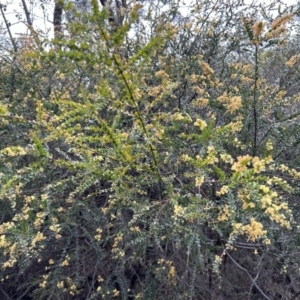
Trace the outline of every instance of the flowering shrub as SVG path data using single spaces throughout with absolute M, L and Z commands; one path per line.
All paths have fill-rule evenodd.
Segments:
M 176 52 L 175 44 L 185 39 L 188 31 L 193 37 L 202 34 L 210 48 L 223 27 L 214 20 L 200 20 L 209 6 L 195 5 L 191 23 L 177 23 L 168 15 L 156 24 L 149 6 L 148 16 L 139 4 L 130 4 L 124 14 L 124 22 L 117 27 L 108 20 L 107 12 L 99 10 L 96 1 L 92 1 L 92 12 L 76 16 L 65 28 L 66 33 L 52 40 L 48 51 L 41 51 L 42 42 L 37 40 L 19 56 L 14 67 L 21 72 L 16 74 L 16 86 L 10 98 L 2 94 L 1 113 L 1 177 L 0 192 L 3 205 L 0 228 L 1 268 L 0 277 L 4 288 L 9 295 L 29 295 L 33 299 L 183 299 L 216 298 L 219 292 L 212 284 L 222 285 L 222 264 L 227 255 L 232 259 L 231 266 L 241 266 L 230 254 L 243 248 L 265 252 L 274 251 L 280 238 L 296 227 L 298 218 L 293 213 L 292 196 L 295 192 L 300 175 L 296 167 L 285 165 L 277 157 L 277 143 L 290 123 L 282 121 L 280 130 L 273 113 L 286 99 L 279 86 L 272 87 L 260 74 L 260 61 L 266 55 L 261 43 L 281 44 L 287 39 L 287 22 L 292 19 L 292 14 L 284 15 L 269 24 L 265 21 L 239 20 L 242 31 L 238 41 L 231 38 L 233 43 L 245 44 L 254 56 L 254 61 L 229 55 L 231 46 L 219 45 L 212 62 L 204 51 Z M 131 31 L 141 24 L 140 17 L 142 13 L 153 26 L 153 32 L 144 31 L 134 37 Z M 291 56 L 285 64 L 293 69 L 299 62 Z M 274 134 L 265 125 L 267 119 L 274 125 Z M 291 103 L 299 98 L 299 93 L 289 96 Z M 222 68 L 218 62 L 228 49 Z M 10 76 L 8 67 L 2 77 Z M 11 292 L 17 284 L 19 293 Z M 250 283 L 260 290 L 255 281 Z M 200 21 L 203 30 L 196 26 Z

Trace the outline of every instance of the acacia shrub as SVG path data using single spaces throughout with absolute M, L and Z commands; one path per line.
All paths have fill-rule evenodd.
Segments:
M 275 299 L 277 291 L 271 289 L 271 283 L 244 279 L 238 292 L 228 285 L 229 274 L 234 270 L 234 283 L 244 273 L 242 266 L 252 272 L 257 266 L 263 271 L 273 255 L 281 256 L 288 248 L 287 240 L 281 238 L 297 225 L 289 205 L 292 199 L 291 193 L 300 173 L 277 162 L 272 156 L 277 137 L 272 135 L 259 144 L 252 141 L 264 137 L 265 102 L 271 110 L 275 105 L 268 97 L 266 82 L 258 75 L 260 52 L 256 51 L 256 60 L 253 65 L 243 57 L 240 62 L 224 54 L 222 64 L 210 63 L 206 54 L 183 55 L 176 61 L 176 48 L 170 47 L 188 34 L 193 35 L 193 21 L 182 30 L 170 21 L 154 24 L 153 35 L 133 38 L 130 30 L 140 22 L 140 4 L 129 7 L 122 26 L 115 28 L 106 12 L 101 12 L 93 1 L 93 11 L 85 16 L 87 21 L 82 23 L 75 19 L 66 28 L 68 34 L 52 39 L 50 51 L 41 51 L 38 43 L 20 54 L 17 67 L 22 70 L 15 93 L 9 103 L 4 97 L 1 106 L 1 129 L 14 128 L 2 138 L 5 143 L 1 145 L 1 200 L 7 207 L 0 230 L 2 288 L 11 297 L 29 296 L 33 299 L 169 299 L 232 298 L 249 294 L 249 287 Z M 243 22 L 250 49 L 256 49 L 263 32 L 255 36 Z M 293 280 L 298 280 L 295 270 L 289 270 L 291 263 L 288 255 L 273 268 L 276 272 L 285 266 Z M 255 107 L 257 113 L 256 136 L 253 129 L 255 125 L 247 113 Z M 209 20 L 202 23 L 213 32 L 215 21 Z M 196 7 L 193 16 L 200 18 L 203 11 Z M 219 46 L 215 62 L 226 48 Z M 206 30 L 202 34 L 210 38 L 212 34 Z M 282 250 L 278 249 L 278 243 L 284 244 Z M 297 247 L 296 241 L 290 251 Z

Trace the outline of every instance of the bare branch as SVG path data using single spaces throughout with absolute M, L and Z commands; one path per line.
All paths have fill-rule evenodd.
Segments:
M 12 300 L 12 298 L 10 298 L 10 296 L 0 287 L 1 294 L 2 293 L 5 297 L 5 299 L 10 300 Z
M 226 253 L 231 260 L 238 268 L 242 270 L 247 274 L 250 279 L 252 283 L 257 289 L 265 299 L 270 300 L 272 299 L 268 297 L 262 290 L 255 281 L 249 273 L 247 269 L 243 268 L 239 263 L 234 260 L 232 256 L 227 252 L 229 251 L 226 251 Z
M 25 0 L 22 0 L 22 3 L 26 18 L 27 22 L 28 25 L 31 26 L 33 25 L 32 20 L 30 16 L 30 12 L 29 11 Z
M 4 10 L 5 6 L 1 4 L 0 5 L 1 14 L 4 20 L 7 31 L 8 31 L 9 37 L 13 46 L 14 50 L 14 52 L 17 52 L 18 49 L 15 41 L 13 37 L 10 29 L 10 25 L 4 13 Z
M 59 0 L 56 0 L 55 3 L 53 17 L 54 30 L 55 34 L 56 35 L 62 31 L 62 25 L 61 27 L 62 21 L 63 5 L 63 1 Z

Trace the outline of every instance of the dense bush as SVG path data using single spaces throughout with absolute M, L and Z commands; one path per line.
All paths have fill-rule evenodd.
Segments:
M 2 56 L 1 64 L 0 109 L 1 143 L 0 184 L 1 206 L 0 244 L 1 280 L 0 293 L 8 299 L 295 299 L 299 293 L 299 177 L 299 62 L 296 8 L 279 12 L 276 17 L 268 7 L 248 5 L 240 8 L 241 3 L 219 4 L 203 1 L 193 6 L 187 16 L 181 16 L 180 4 L 134 3 L 103 9 L 93 0 L 88 12 L 78 12 L 74 5 L 65 3 L 66 23 L 53 40 L 44 40 L 33 28 L 26 44 Z

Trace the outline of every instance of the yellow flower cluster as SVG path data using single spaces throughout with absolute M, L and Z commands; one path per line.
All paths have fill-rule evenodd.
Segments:
M 232 214 L 231 210 L 230 210 L 228 205 L 225 205 L 219 215 L 217 219 L 217 220 L 222 222 L 223 221 L 227 221 L 231 215 Z
M 77 288 L 72 279 L 73 278 L 67 277 L 66 278 L 66 282 L 62 281 L 58 282 L 56 286 L 64 292 L 68 292 L 69 290 L 70 295 L 75 296 L 73 295 L 78 294 Z M 42 285 L 40 283 L 40 286 L 44 285 L 45 282 L 45 284 L 46 286 L 46 282 L 47 283 L 45 280 L 44 283 Z M 65 287 L 66 285 L 67 287 L 67 288 Z
M 273 161 L 271 156 L 269 156 L 263 159 L 257 158 L 259 157 L 253 157 L 253 158 L 249 155 L 244 155 L 246 156 L 241 156 L 237 158 L 237 162 L 236 162 L 233 164 L 231 169 L 236 172 L 243 172 L 247 170 L 249 168 L 246 168 L 252 164 L 254 172 L 258 174 L 266 170 L 266 165 L 270 164 Z
M 35 201 L 35 196 L 34 195 L 32 196 L 24 196 L 24 199 L 27 204 L 33 203 L 32 202 L 34 199 Z
M 271 26 L 271 30 L 275 30 L 277 28 L 281 26 L 286 26 L 284 25 L 293 19 L 293 15 L 291 14 L 287 14 L 285 15 L 284 15 L 276 19 L 272 22 L 270 28 Z
M 266 145 L 266 149 L 269 151 L 273 150 L 273 144 L 271 140 L 267 141 Z
M 257 36 L 261 35 L 265 26 L 265 23 L 261 21 L 257 22 L 256 21 L 252 27 L 254 36 Z
M 194 126 L 195 126 L 199 127 L 202 131 L 203 130 L 207 127 L 207 124 L 204 120 L 198 119 L 194 122 Z
M 43 234 L 42 232 L 38 232 L 34 238 L 31 243 L 33 248 L 36 244 L 37 243 L 42 241 L 46 239 L 46 238 Z
M 168 79 L 169 77 L 169 76 L 165 71 L 161 70 L 160 70 L 156 72 L 155 75 L 157 77 L 164 79 Z
M 40 287 L 45 288 L 47 284 L 47 280 L 49 276 L 47 273 L 46 275 L 42 275 L 43 279 L 43 280 L 39 285 Z
M 149 95 L 155 97 L 161 93 L 161 87 L 159 86 L 155 86 L 157 87 L 151 87 L 149 91 Z
M 244 225 L 243 225 L 240 223 L 234 223 L 232 224 L 233 228 L 233 233 L 231 234 L 238 234 L 242 235 L 244 234 L 248 236 L 251 241 L 255 241 L 260 238 L 265 237 L 265 236 L 267 232 L 266 230 L 263 230 L 263 225 L 259 222 L 258 222 L 253 218 L 250 219 L 250 224 Z
M 207 76 L 211 76 L 214 72 L 214 70 L 205 62 L 204 61 L 200 61 L 199 64 L 202 69 L 203 73 Z
M 61 238 L 60 232 L 61 230 L 61 228 L 59 224 L 56 224 L 52 225 L 48 228 L 55 233 L 55 238 L 57 239 Z
M 18 260 L 14 257 L 11 258 L 2 265 L 2 269 L 10 268 L 14 266 L 17 261 Z
M 281 186 L 283 188 L 287 190 L 292 191 L 292 188 L 286 181 L 279 177 L 275 176 L 271 178 L 267 181 L 268 185 L 270 185 L 271 187 L 272 184 Z
M 249 155 L 244 155 L 246 156 L 241 156 L 237 158 L 237 162 L 236 162 L 233 164 L 231 169 L 234 171 L 239 172 L 243 172 L 247 170 L 247 166 L 249 166 L 252 160 L 252 157 Z
M 218 97 L 218 101 L 223 104 L 229 113 L 233 113 L 235 112 L 242 107 L 242 100 L 240 96 L 232 96 L 234 97 L 229 96 L 226 92 L 224 94 Z
M 8 232 L 6 231 L 14 227 L 16 225 L 12 222 L 6 222 L 0 225 L 0 234 L 2 234 L 6 232 Z
M 228 129 L 230 132 L 230 134 L 241 131 L 241 130 L 243 127 L 243 122 L 240 120 L 235 120 L 237 121 L 233 121 L 223 127 L 224 129 Z
M 1 235 L 0 238 L 0 248 L 5 248 L 10 246 L 12 244 L 6 240 L 6 236 L 5 235 Z
M 182 161 L 187 162 L 192 160 L 192 159 L 189 155 L 185 154 L 184 153 L 181 157 Z
M 176 283 L 176 270 L 174 265 L 173 267 L 173 262 L 169 260 L 159 259 L 158 259 L 157 263 L 159 266 L 160 267 L 156 268 L 157 273 L 158 271 L 167 269 L 168 270 L 167 277 L 169 281 L 172 285 L 175 285 Z
M 218 255 L 215 255 L 215 262 L 219 264 L 223 263 L 222 262 L 222 256 Z
M 5 115 L 7 112 L 7 104 L 0 104 L 0 113 L 1 115 Z
M 255 219 L 251 217 L 250 224 L 243 226 L 243 229 L 245 233 L 249 236 L 252 241 L 254 241 L 260 237 L 264 236 L 267 232 L 266 230 L 263 230 L 263 225 L 259 222 L 255 221 Z
M 175 206 L 174 204 L 174 215 L 173 217 L 175 220 L 179 217 L 185 217 L 186 215 L 186 210 L 185 208 L 181 206 L 176 204 Z
M 300 55 L 296 55 L 292 56 L 285 64 L 289 67 L 292 68 L 296 63 L 300 57 Z
M 294 169 L 290 169 L 289 172 L 289 174 L 295 178 L 295 179 L 299 179 L 300 177 L 300 172 L 299 172 Z
M 281 213 L 281 210 L 284 210 L 288 212 L 286 213 L 290 213 L 290 211 L 288 208 L 287 203 L 282 203 L 278 205 L 274 204 L 270 205 L 265 211 L 269 216 L 272 221 L 274 221 L 279 224 L 283 227 L 290 228 L 290 223 L 286 218 L 286 216 Z
M 193 83 L 194 83 L 198 82 L 199 78 L 199 76 L 195 74 L 194 74 L 190 75 L 189 79 L 190 77 L 190 82 Z
M 182 113 L 176 112 L 173 116 L 173 120 L 178 120 L 179 121 L 184 119 L 184 115 L 183 117 Z
M 204 177 L 203 176 L 201 177 L 196 177 L 195 180 L 195 185 L 196 187 L 200 187 L 203 183 L 204 181 Z
M 278 204 L 279 199 L 280 199 L 276 191 L 272 192 L 269 187 L 265 186 L 266 185 L 261 185 L 260 188 L 263 194 L 261 201 L 262 208 L 266 208 L 265 212 L 269 215 L 270 219 L 281 225 L 281 226 L 289 228 L 290 227 L 290 223 L 287 219 L 285 214 L 282 212 L 284 212 L 288 215 L 290 215 L 291 211 L 290 211 L 286 202 L 281 202 L 283 203 Z
M 262 208 L 270 207 L 272 204 L 272 199 L 276 199 L 278 196 L 277 192 L 273 192 L 267 191 L 269 188 L 264 186 L 260 186 L 262 187 L 266 190 L 262 192 L 266 193 L 265 194 L 261 199 Z
M 265 34 L 265 38 L 268 39 L 274 38 L 278 38 L 282 35 L 286 33 L 287 29 L 286 28 L 286 23 L 287 23 L 293 19 L 293 15 L 291 14 L 285 14 L 287 15 L 283 15 L 283 16 L 276 19 L 271 23 L 270 30 Z
M 217 162 L 218 162 L 217 153 L 216 149 L 212 146 L 208 146 L 207 149 L 207 157 L 205 159 L 206 163 L 209 164 L 213 164 Z
M 57 283 L 57 287 L 61 289 L 64 288 L 64 281 L 59 282 Z
M 209 102 L 210 101 L 206 98 L 202 97 L 200 97 L 196 98 L 192 103 L 192 106 L 195 107 L 200 107 L 207 106 Z
M 132 226 L 134 227 L 130 227 L 129 230 L 136 233 L 140 233 L 141 231 L 139 226 Z
M 176 273 L 175 266 L 170 266 L 169 273 L 168 271 L 167 277 L 169 281 L 170 281 L 172 285 L 175 285 L 176 283 Z
M 60 208 L 57 208 L 57 212 L 59 212 L 63 213 L 67 210 L 66 209 L 62 207 L 58 207 Z
M 242 202 L 242 209 L 245 210 L 249 208 L 250 208 L 250 209 L 255 207 L 255 205 L 254 203 L 249 200 L 251 200 L 250 197 L 250 192 L 244 189 L 238 192 L 238 197 Z
M 229 187 L 225 185 L 223 186 L 222 186 L 220 190 L 216 192 L 216 195 L 219 196 L 227 194 L 229 191 Z
M 261 184 L 260 189 L 264 194 L 268 194 L 270 192 L 270 188 L 264 185 L 262 185 Z
M 66 255 L 65 259 L 64 260 L 61 264 L 61 266 L 68 266 L 69 265 L 69 261 L 70 259 L 69 255 Z
M 288 228 L 290 227 L 290 222 L 286 219 L 291 215 L 291 211 L 288 207 L 288 204 L 285 202 L 279 203 L 280 199 L 279 195 L 276 191 L 272 191 L 269 186 L 265 185 L 259 185 L 259 196 L 258 200 L 256 195 L 252 196 L 258 201 L 256 203 L 251 200 L 251 196 L 250 192 L 244 189 L 238 192 L 238 197 L 242 202 L 242 209 L 247 210 L 245 209 L 254 208 L 257 204 L 263 209 L 265 209 L 265 213 L 269 216 L 270 220 L 271 220 L 279 224 L 280 226 Z M 268 184 L 275 183 L 272 180 L 268 180 Z
M 35 227 L 37 227 L 37 228 L 41 226 L 44 222 L 45 213 L 44 212 L 40 212 L 36 214 L 36 218 L 34 222 Z
M 113 295 L 111 296 L 115 297 L 118 297 L 120 293 L 120 291 L 116 289 L 113 290 Z
M 265 171 L 265 161 L 258 158 L 259 157 L 254 157 L 252 161 L 254 170 L 254 173 L 259 173 L 263 171 Z
M 223 162 L 232 164 L 234 161 L 232 157 L 230 156 L 232 155 L 226 154 L 220 154 L 220 157 Z
M 26 153 L 25 149 L 19 146 L 14 146 L 16 147 L 12 147 L 4 148 L 1 152 L 1 153 L 11 157 L 22 155 L 25 155 Z
M 117 248 L 119 244 L 120 240 L 121 242 L 123 238 L 123 234 L 118 234 L 114 239 L 114 241 L 113 248 Z
M 101 239 L 102 228 L 101 230 L 101 228 L 97 228 L 96 231 L 96 235 L 95 233 L 94 238 L 98 241 L 102 240 Z

